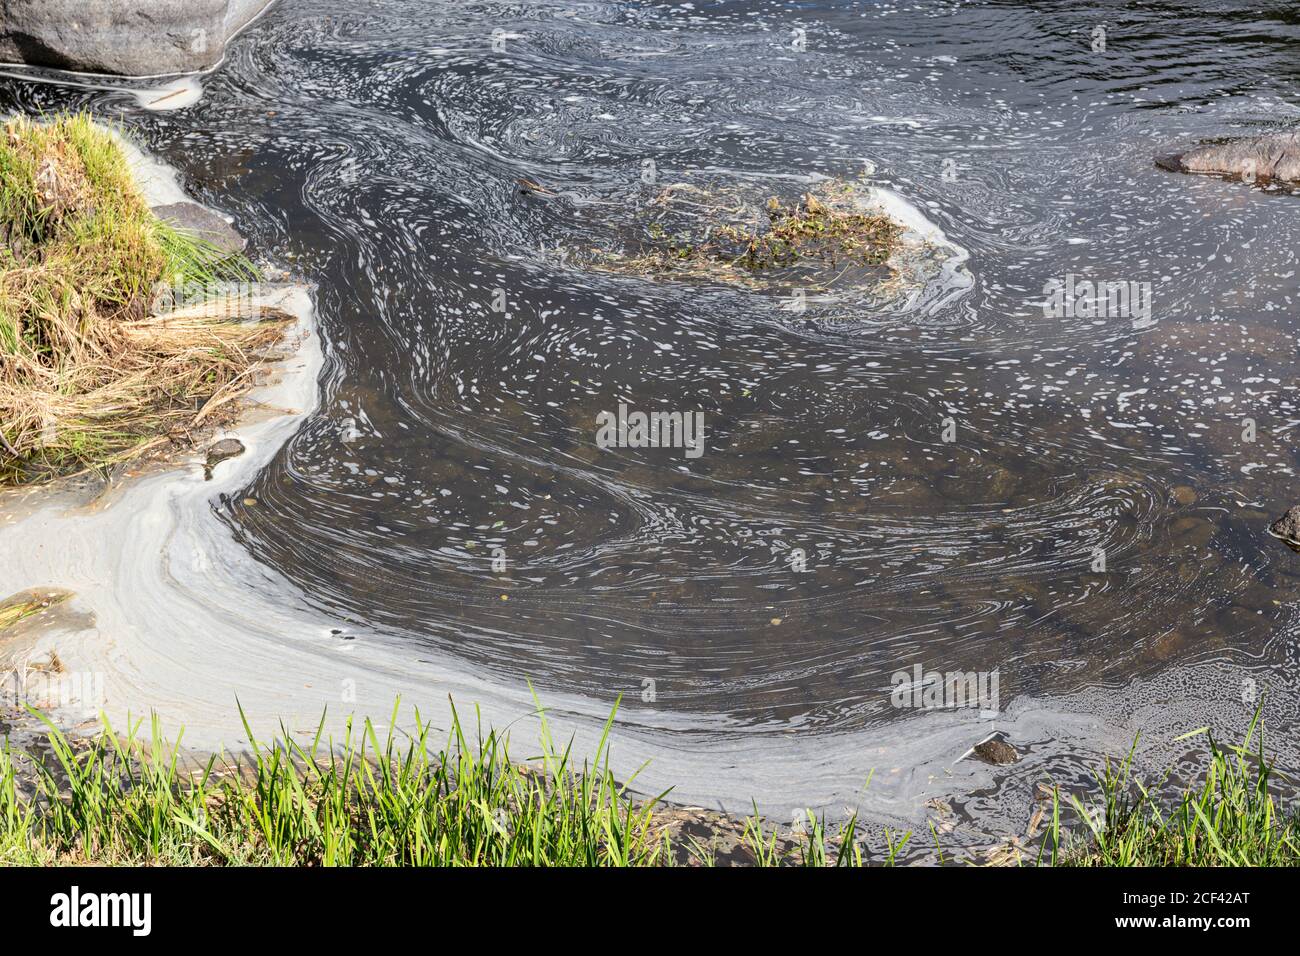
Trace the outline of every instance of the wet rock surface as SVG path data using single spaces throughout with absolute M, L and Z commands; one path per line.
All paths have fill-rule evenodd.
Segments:
M 226 438 L 218 441 L 209 447 L 205 463 L 205 480 L 211 480 L 214 467 L 223 461 L 243 454 L 246 450 L 244 444 L 237 438 Z
M 1275 535 L 1290 543 L 1300 544 L 1300 506 L 1293 506 L 1285 512 L 1283 516 L 1271 524 L 1269 530 Z
M 1157 157 L 1156 165 L 1177 172 L 1220 175 L 1247 181 L 1279 182 L 1300 184 L 1300 131 L 1288 132 L 1198 145 L 1183 152 Z
M 189 201 L 153 207 L 153 211 L 160 219 L 181 231 L 192 234 L 209 243 L 223 256 L 235 255 L 244 252 L 248 242 L 221 215 L 198 204 Z
M 88 3 L 84 0 L 7 0 L 0 9 L 0 60 L 77 71 L 142 76 L 200 71 L 214 66 L 222 59 L 225 43 L 275 0 L 116 0 L 112 3 Z

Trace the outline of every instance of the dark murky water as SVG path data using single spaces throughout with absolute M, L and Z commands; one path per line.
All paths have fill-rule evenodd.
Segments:
M 895 720 L 890 674 L 908 668 L 999 672 L 1002 702 L 1118 686 L 1177 667 L 1222 661 L 1267 684 L 1296 688 L 1294 605 L 1300 558 L 1265 534 L 1270 518 L 1298 501 L 1296 351 L 1300 198 L 1156 170 L 1152 155 L 1202 137 L 1258 131 L 1300 118 L 1300 16 L 1278 4 L 980 2 L 635 4 L 286 0 L 236 42 L 198 105 L 172 113 L 144 113 L 130 95 L 4 83 L 8 106 L 85 106 L 115 116 L 181 170 L 198 196 L 234 214 L 260 253 L 316 280 L 330 363 L 323 407 L 250 491 L 261 503 L 226 516 L 252 553 L 299 584 L 311 604 L 509 681 L 637 700 L 652 680 L 659 708 L 724 716 L 741 724 L 842 730 Z M 815 301 L 794 314 L 770 294 L 600 274 L 564 252 L 607 244 L 646 194 L 645 160 L 663 184 L 702 175 L 793 198 L 818 177 L 868 177 L 906 198 L 968 253 L 972 287 L 937 304 L 850 313 Z M 636 409 L 703 412 L 707 450 L 597 448 L 596 415 L 623 402 Z M 1067 276 L 1151 284 L 1152 321 L 1044 315 L 1044 283 Z M 517 195 L 519 176 L 561 193 L 549 202 Z M 1106 25 L 1106 52 L 1091 50 L 1097 25 Z M 1236 700 L 1206 710 L 1244 715 Z

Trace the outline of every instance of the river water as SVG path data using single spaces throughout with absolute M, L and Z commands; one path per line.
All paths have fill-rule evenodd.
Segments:
M 0 80 L 4 107 L 30 110 L 83 107 L 113 119 L 178 170 L 194 196 L 234 216 L 256 253 L 313 280 L 327 360 L 320 407 L 247 490 L 213 510 L 251 558 L 289 581 L 302 604 L 422 659 L 452 659 L 484 681 L 624 703 L 630 722 L 661 730 L 664 750 L 690 750 L 693 730 L 744 742 L 749 784 L 775 802 L 801 800 L 800 781 L 763 775 L 763 742 L 799 740 L 826 780 L 850 742 L 919 737 L 956 725 L 941 763 L 1000 728 L 1028 755 L 1011 777 L 1079 779 L 1092 759 L 1140 731 L 1161 740 L 1205 724 L 1232 737 L 1266 689 L 1274 727 L 1295 726 L 1298 556 L 1266 533 L 1268 522 L 1300 499 L 1296 467 L 1300 205 L 1287 193 L 1157 170 L 1152 156 L 1206 137 L 1265 131 L 1300 118 L 1300 16 L 1280 3 L 1167 2 L 623 3 L 284 0 L 235 41 L 194 106 L 147 112 L 131 91 Z M 802 312 L 763 291 L 607 274 L 582 255 L 615 242 L 652 186 L 710 179 L 789 199 L 827 177 L 864 180 L 904 199 L 968 256 L 946 293 L 874 309 L 811 299 Z M 705 450 L 598 447 L 596 415 L 619 407 L 703 413 Z M 998 700 L 958 713 L 896 706 L 894 674 L 922 670 L 998 675 Z M 1070 276 L 1148 287 L 1150 316 L 1049 315 L 1043 289 Z M 520 195 L 520 177 L 545 185 L 556 197 Z M 971 813 L 1001 808 L 993 782 Z M 1050 710 L 1076 719 L 1016 723 Z M 1185 755 L 1171 743 L 1151 759 Z

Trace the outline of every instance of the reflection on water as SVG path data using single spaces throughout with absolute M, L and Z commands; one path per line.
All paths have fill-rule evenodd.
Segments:
M 1174 145 L 1300 118 L 1300 106 L 1274 92 L 1294 85 L 1297 16 L 1249 5 L 1154 3 L 1117 15 L 1111 5 L 1014 2 L 636 4 L 285 0 L 234 45 L 196 106 L 146 113 L 131 94 L 3 82 L 11 107 L 84 106 L 122 120 L 251 233 L 256 250 L 315 279 L 330 362 L 323 406 L 224 520 L 257 558 L 288 575 L 317 607 L 411 643 L 420 655 L 451 654 L 490 676 L 758 724 L 846 729 L 892 722 L 891 674 L 914 667 L 1000 674 L 1002 700 L 1079 692 L 1212 660 L 1295 686 L 1292 610 L 1300 557 L 1265 535 L 1268 521 L 1297 500 L 1295 345 L 1300 222 L 1294 197 L 1156 170 L 1151 156 Z M 650 280 L 584 268 L 582 254 L 611 243 L 653 186 L 703 176 L 792 200 L 823 176 L 865 180 L 905 199 L 968 256 L 969 288 L 899 310 L 846 310 L 810 297 L 803 312 L 755 290 Z M 669 448 L 598 448 L 597 415 L 619 407 L 704 414 L 706 450 L 696 459 Z M 1151 284 L 1152 324 L 1124 316 L 1046 315 L 1044 288 L 1066 278 Z M 1093 29 L 1107 23 L 1106 52 L 1093 52 Z M 520 191 L 523 177 L 558 195 Z

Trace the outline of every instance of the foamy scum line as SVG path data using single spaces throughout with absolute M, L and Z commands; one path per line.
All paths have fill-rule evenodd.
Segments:
M 249 450 L 206 483 L 197 464 L 137 481 L 94 504 L 48 499 L 21 515 L 10 510 L 0 534 L 0 591 L 61 585 L 76 597 L 7 637 L 0 662 L 7 669 L 57 653 L 68 673 L 104 675 L 102 708 L 118 728 L 153 711 L 194 748 L 241 750 L 249 746 L 235 707 L 240 704 L 263 740 L 282 727 L 304 743 L 313 737 L 320 714 L 328 709 L 327 731 L 339 739 L 349 714 L 369 715 L 384 730 L 396 696 L 404 701 L 398 727 L 412 727 L 415 710 L 445 729 L 448 694 L 465 710 L 478 701 L 487 726 L 513 726 L 514 739 L 527 742 L 538 729 L 526 689 L 492 686 L 441 661 L 420 660 L 411 645 L 310 615 L 296 591 L 269 569 L 251 562 L 212 512 L 221 495 L 236 491 L 269 459 L 311 408 L 320 352 L 308 338 L 279 383 L 265 390 L 258 400 L 289 411 L 250 422 L 237 430 Z M 997 786 L 1009 788 L 1073 774 L 1071 756 L 1119 753 L 1142 731 L 1142 765 L 1158 769 L 1181 754 L 1174 736 L 1206 721 L 1205 700 L 1220 702 L 1211 722 L 1223 738 L 1238 731 L 1249 715 L 1240 672 L 1208 664 L 1105 692 L 1090 692 L 1052 701 L 1017 698 L 994 720 L 982 720 L 972 711 L 931 712 L 865 732 L 826 735 L 798 726 L 780 734 L 749 731 L 697 716 L 625 705 L 614 740 L 614 770 L 626 776 L 649 760 L 638 782 L 647 793 L 675 785 L 674 799 L 744 811 L 751 797 L 778 819 L 799 805 L 835 813 L 856 808 L 875 820 L 915 820 L 928 799 L 986 789 L 995 782 L 990 768 L 961 758 L 992 730 L 1007 732 L 1026 756 Z M 610 702 L 548 693 L 546 702 L 560 740 L 576 734 L 576 753 L 590 753 Z M 990 805 L 984 826 L 1016 828 L 1015 803 Z M 1277 693 L 1270 713 L 1287 725 L 1295 719 L 1294 702 Z M 307 296 L 296 291 L 288 302 L 309 322 Z M 78 716 L 75 701 L 62 717 Z

